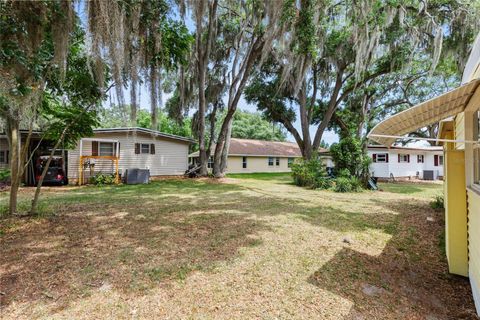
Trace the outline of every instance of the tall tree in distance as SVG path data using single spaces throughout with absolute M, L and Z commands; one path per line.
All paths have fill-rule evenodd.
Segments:
M 215 148 L 214 157 L 213 173 L 215 177 L 223 177 L 225 173 L 234 114 L 252 72 L 256 66 L 260 66 L 269 54 L 274 42 L 281 41 L 284 34 L 284 24 L 281 18 L 284 14 L 286 1 L 268 0 L 264 1 L 252 1 L 228 2 L 222 3 L 221 19 L 223 20 L 223 28 L 219 31 L 219 35 L 229 46 L 229 51 L 231 60 L 227 80 L 227 98 L 226 113 L 223 119 Z
M 257 112 L 253 113 L 245 111 L 238 110 L 234 116 L 231 135 L 232 138 L 237 138 L 254 139 L 272 141 L 286 141 L 286 135 L 285 130 L 273 123 L 272 123 L 264 119 L 261 114 Z
M 213 43 L 215 42 L 217 23 L 217 16 L 218 0 L 199 0 L 194 3 L 194 14 L 196 31 L 195 38 L 196 66 L 196 81 L 198 89 L 198 133 L 200 161 L 200 175 L 204 176 L 208 174 L 207 166 L 208 160 L 205 135 L 205 120 L 207 104 L 206 94 L 207 82 L 207 74 L 209 59 Z

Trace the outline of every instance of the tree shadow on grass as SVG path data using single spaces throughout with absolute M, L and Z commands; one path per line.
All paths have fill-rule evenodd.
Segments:
M 14 301 L 18 303 L 27 302 L 32 306 L 35 300 L 55 301 L 57 309 L 63 309 L 77 299 L 84 298 L 105 285 L 121 291 L 141 295 L 162 283 L 174 280 L 184 280 L 192 271 L 208 271 L 221 261 L 227 261 L 238 255 L 240 248 L 259 245 L 258 233 L 270 229 L 264 223 L 251 218 L 250 211 L 255 209 L 255 200 L 241 195 L 239 186 L 189 185 L 166 182 L 160 190 L 150 187 L 138 188 L 144 198 L 131 199 L 130 191 L 136 188 L 120 188 L 108 193 L 94 195 L 80 192 L 62 196 L 63 205 L 53 201 L 57 214 L 44 219 L 26 218 L 0 238 L 0 245 L 2 249 L 0 284 L 3 294 L 1 304 L 3 309 Z M 203 200 L 187 197 L 198 192 L 204 195 Z M 219 192 L 233 192 L 236 196 L 226 197 Z
M 399 217 L 397 226 L 391 229 L 392 237 L 380 255 L 374 256 L 353 250 L 346 244 L 335 256 L 307 279 L 312 284 L 341 296 L 353 302 L 354 306 L 347 318 L 358 319 L 380 318 L 385 319 L 425 319 L 429 317 L 433 319 L 476 319 L 469 283 L 467 279 L 449 274 L 445 260 L 438 245 L 438 240 L 443 228 L 442 216 L 424 204 L 412 203 L 407 204 L 402 201 L 385 201 L 384 205 L 391 210 L 396 211 Z M 435 222 L 427 221 L 426 216 L 435 216 Z

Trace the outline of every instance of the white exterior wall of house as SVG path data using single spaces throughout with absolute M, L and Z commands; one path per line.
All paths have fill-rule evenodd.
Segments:
M 150 169 L 150 176 L 180 175 L 184 174 L 188 166 L 188 156 L 189 142 L 156 136 L 140 132 L 117 132 L 115 133 L 96 133 L 93 138 L 118 140 L 120 144 L 119 172 L 123 175 L 126 169 L 140 168 L 141 169 Z M 75 180 L 78 178 L 79 164 L 79 145 L 74 149 L 68 151 L 68 178 Z M 107 160 L 94 159 L 95 163 L 95 172 L 114 173 L 114 165 L 113 161 Z M 155 144 L 155 154 L 135 154 L 135 143 Z M 92 141 L 83 141 L 82 151 L 83 155 L 92 155 Z
M 418 173 L 420 179 L 423 179 L 423 170 L 433 170 L 435 179 L 443 176 L 443 165 L 435 166 L 435 161 L 434 159 L 435 155 L 443 157 L 443 151 L 439 150 L 417 150 L 407 149 L 403 150 L 395 149 L 389 149 L 375 148 L 368 150 L 369 157 L 373 159 L 373 154 L 379 154 L 388 153 L 389 163 L 381 162 L 372 162 L 370 166 L 370 171 L 374 177 L 383 178 L 389 178 L 392 173 L 395 178 L 416 177 Z M 410 156 L 410 162 L 398 162 L 398 154 Z M 423 155 L 424 159 L 423 163 L 417 161 L 417 155 Z

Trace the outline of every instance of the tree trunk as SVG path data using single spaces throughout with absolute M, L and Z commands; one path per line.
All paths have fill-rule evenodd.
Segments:
M 313 149 L 317 151 L 320 145 L 323 134 L 332 118 L 333 115 L 341 99 L 342 98 L 338 99 L 339 94 L 342 87 L 343 79 L 343 69 L 337 71 L 337 75 L 334 89 L 330 98 L 327 110 L 316 132 L 313 143 Z
M 132 79 L 130 94 L 131 97 L 130 102 L 130 125 L 136 127 L 137 125 L 137 108 L 138 110 L 137 103 L 137 82 L 133 80 Z
M 251 50 L 245 61 L 244 60 L 245 65 L 241 67 L 244 68 L 243 73 L 235 75 L 231 84 L 230 85 L 228 105 L 228 110 L 224 120 L 217 140 L 217 144 L 215 149 L 213 173 L 215 177 L 224 177 L 226 166 L 226 160 L 222 167 L 222 159 L 228 159 L 229 143 L 226 146 L 226 138 L 230 139 L 231 129 L 233 122 L 233 117 L 236 111 L 238 104 L 240 98 L 246 85 L 248 79 L 252 71 L 255 62 L 262 52 L 265 43 L 262 38 L 257 38 L 251 46 Z M 240 84 L 235 89 L 236 83 Z
M 213 0 L 209 5 L 207 37 L 205 43 L 202 41 L 203 33 L 203 29 L 201 17 L 197 17 L 196 43 L 197 57 L 197 63 L 198 75 L 197 75 L 199 95 L 198 128 L 199 150 L 199 154 L 200 168 L 199 175 L 204 176 L 208 175 L 208 159 L 205 141 L 205 119 L 207 104 L 205 94 L 207 73 L 210 52 L 215 33 L 217 17 L 216 15 L 218 3 L 218 0 Z
M 17 211 L 17 206 L 18 190 L 20 185 L 21 179 L 21 172 L 20 167 L 21 163 L 20 158 L 20 150 L 21 140 L 19 128 L 19 122 L 17 119 L 9 118 L 7 128 L 8 126 L 8 131 L 10 143 L 10 155 L 11 177 L 11 182 L 9 204 L 9 215 L 15 214 Z
M 307 90 L 306 80 L 304 79 L 302 86 L 299 92 L 299 102 L 300 116 L 301 124 L 303 139 L 303 149 L 302 153 L 304 158 L 307 160 L 311 159 L 312 155 L 312 147 L 310 135 L 310 124 L 307 113 L 307 94 L 306 90 Z
M 208 159 L 210 158 L 211 154 L 211 150 L 212 146 L 214 143 L 215 136 L 215 132 L 216 114 L 218 109 L 219 103 L 218 101 L 214 103 L 212 112 L 211 112 L 209 116 L 210 126 L 210 133 L 209 142 L 207 150 L 207 155 Z
M 231 134 L 233 125 L 233 118 L 229 121 L 228 126 L 227 133 L 225 141 L 221 158 L 220 169 L 220 177 L 224 177 L 227 168 L 228 160 L 228 156 L 231 138 Z
M 205 137 L 205 119 L 206 107 L 205 86 L 205 82 L 206 76 L 205 71 L 205 67 L 203 64 L 199 64 L 198 83 L 199 91 L 199 95 L 198 128 L 199 150 L 200 169 L 199 176 L 206 176 L 208 173 L 208 161 L 206 152 Z
M 66 133 L 68 129 L 69 125 L 64 129 L 64 130 L 54 146 L 51 151 L 48 159 L 47 162 L 44 167 L 42 173 L 38 182 L 36 188 L 33 200 L 31 205 L 30 214 L 36 214 L 37 212 L 38 201 L 40 194 L 42 184 L 47 173 L 52 159 L 56 151 L 63 140 Z
M 155 68 L 156 67 L 152 65 L 150 71 L 150 82 L 151 114 L 151 129 L 156 130 L 158 130 L 158 121 L 157 94 L 157 74 Z

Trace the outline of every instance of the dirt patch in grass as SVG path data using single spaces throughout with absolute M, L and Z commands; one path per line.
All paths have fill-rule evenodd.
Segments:
M 356 194 L 341 194 L 297 188 L 284 179 L 256 179 L 249 177 L 212 182 L 208 179 L 168 180 L 140 186 L 88 187 L 60 193 L 46 192 L 42 204 L 53 214 L 42 218 L 0 219 L 2 258 L 0 262 L 0 281 L 3 318 L 45 318 L 139 318 L 144 319 L 173 318 L 195 318 L 398 319 L 474 319 L 474 308 L 467 279 L 449 275 L 439 244 L 444 223 L 442 213 L 430 209 L 424 188 L 415 193 L 367 192 Z M 8 200 L 0 194 L 0 202 Z
M 386 202 L 384 206 L 401 213 L 395 227 L 392 237 L 378 256 L 373 256 L 361 253 L 349 247 L 343 248 L 336 256 L 314 273 L 310 279 L 311 283 L 334 292 L 354 302 L 355 306 L 349 315 L 353 318 L 425 319 L 429 317 L 433 319 L 477 319 L 472 303 L 471 292 L 467 279 L 449 274 L 444 256 L 438 246 L 438 242 L 444 227 L 443 214 L 430 209 L 423 204 L 409 203 L 399 200 Z M 433 218 L 435 221 L 428 221 L 427 217 Z

